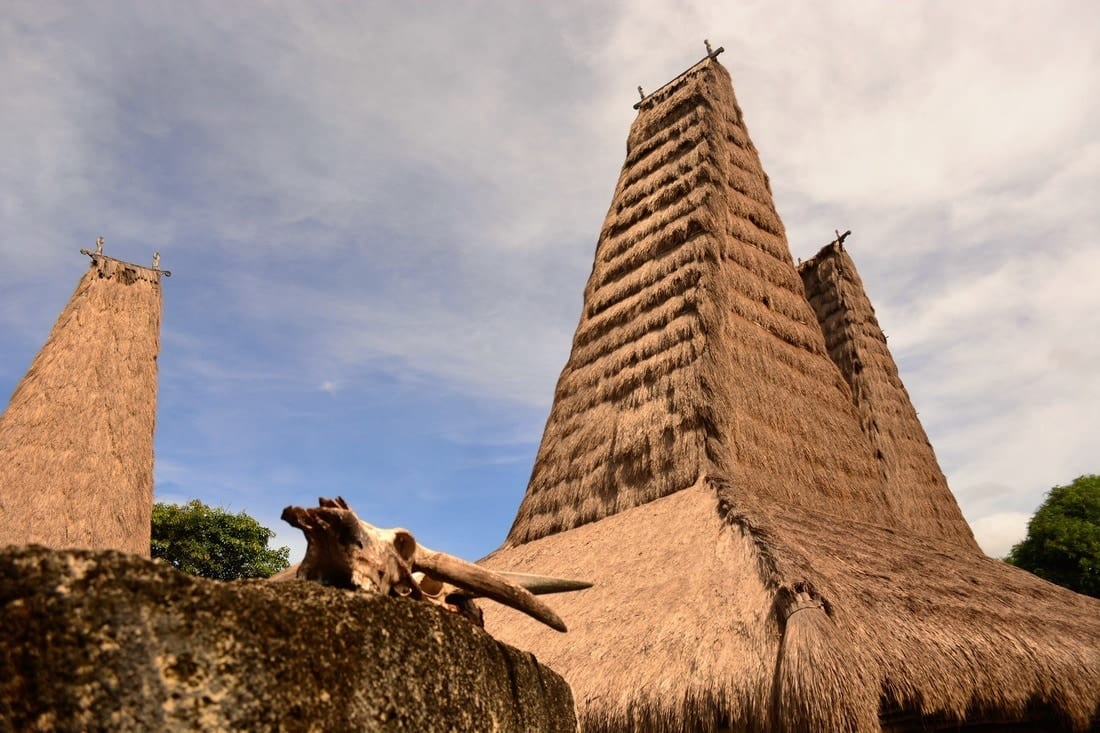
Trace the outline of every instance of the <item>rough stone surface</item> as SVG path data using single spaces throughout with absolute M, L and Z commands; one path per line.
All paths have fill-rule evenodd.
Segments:
M 223 583 L 190 577 L 164 564 L 112 551 L 54 551 L 39 547 L 0 548 L 0 730 L 197 730 L 575 731 L 572 691 L 560 676 L 537 662 L 534 656 L 505 645 L 459 617 L 426 604 L 323 587 L 314 583 L 246 581 Z

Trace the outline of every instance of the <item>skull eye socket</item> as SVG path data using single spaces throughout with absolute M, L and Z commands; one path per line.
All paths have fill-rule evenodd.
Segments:
M 436 596 L 443 590 L 443 583 L 429 576 L 423 576 L 419 581 L 419 586 L 422 592 L 430 596 Z
M 405 530 L 395 530 L 393 541 L 394 547 L 400 557 L 407 561 L 411 560 L 415 554 L 416 550 L 416 542 L 412 534 Z

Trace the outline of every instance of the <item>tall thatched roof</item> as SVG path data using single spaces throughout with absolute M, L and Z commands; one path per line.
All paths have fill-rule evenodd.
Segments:
M 959 512 L 945 485 L 928 478 L 930 455 L 909 456 L 915 414 L 865 433 L 862 422 L 905 392 L 860 400 L 834 361 L 787 246 L 756 151 L 749 139 L 726 71 L 710 56 L 642 103 L 630 133 L 626 162 L 600 239 L 573 350 L 561 377 L 527 492 L 505 545 L 483 562 L 492 567 L 591 580 L 595 587 L 554 600 L 571 632 L 547 632 L 507 609 L 486 608 L 486 627 L 500 638 L 532 652 L 571 682 L 580 717 L 587 731 L 838 730 L 877 731 L 992 722 L 1084 729 L 1100 711 L 1100 604 L 984 556 L 954 520 Z M 896 464 L 877 457 L 876 450 L 898 454 Z
M 153 498 L 153 451 L 161 306 L 160 271 L 92 253 L 92 262 L 0 418 L 0 545 L 38 543 L 57 548 L 117 549 L 147 556 L 150 551 L 150 527 Z
M 688 487 L 716 466 L 735 477 L 739 491 L 797 506 L 817 506 L 824 499 L 861 518 L 890 518 L 893 514 L 846 382 L 830 361 L 816 316 L 805 298 L 757 152 L 749 138 L 724 67 L 709 59 L 645 102 L 631 129 L 626 159 L 600 238 L 571 355 L 561 375 L 527 492 L 507 539 L 510 546 L 592 521 Z
M 971 530 L 950 491 L 935 454 L 902 381 L 854 263 L 839 241 L 826 246 L 798 268 L 809 300 L 815 311 L 825 337 L 830 357 L 848 382 L 861 417 L 861 424 L 872 445 L 881 473 L 891 493 L 906 497 L 905 501 L 893 501 L 899 521 L 908 531 L 932 536 L 978 549 Z

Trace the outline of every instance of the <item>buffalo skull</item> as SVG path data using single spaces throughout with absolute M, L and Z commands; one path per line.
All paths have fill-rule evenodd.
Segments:
M 481 613 L 473 602 L 474 598 L 485 597 L 517 609 L 559 631 L 566 632 L 566 626 L 553 610 L 535 595 L 589 588 L 591 583 L 523 574 L 494 572 L 456 557 L 420 546 L 406 529 L 381 529 L 361 520 L 342 498 L 331 499 L 320 498 L 316 508 L 286 507 L 281 518 L 304 532 L 307 542 L 306 555 L 293 576 L 351 590 L 362 590 L 426 601 L 459 613 L 481 625 Z M 272 580 L 287 579 L 291 573 L 288 569 Z

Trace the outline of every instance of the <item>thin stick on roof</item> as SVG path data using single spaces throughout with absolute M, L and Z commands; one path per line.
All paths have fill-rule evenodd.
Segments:
M 637 87 L 641 96 L 641 100 L 633 105 L 634 109 L 638 110 L 648 101 L 656 95 L 675 84 L 701 64 L 708 60 L 712 60 L 717 59 L 718 55 L 724 52 L 724 46 L 713 51 L 709 40 L 704 39 L 704 43 L 707 51 L 707 55 L 671 80 L 653 92 L 648 95 L 643 94 L 641 86 Z
M 97 259 L 110 261 L 131 267 L 152 271 L 158 275 L 162 275 L 166 277 L 171 277 L 171 271 L 165 270 L 160 268 L 160 252 L 154 252 L 153 262 L 151 267 L 147 268 L 108 256 L 103 253 L 103 246 L 105 241 L 103 237 L 97 237 L 96 242 L 96 249 L 93 251 L 86 248 L 81 248 L 80 253 L 91 257 L 94 261 Z

